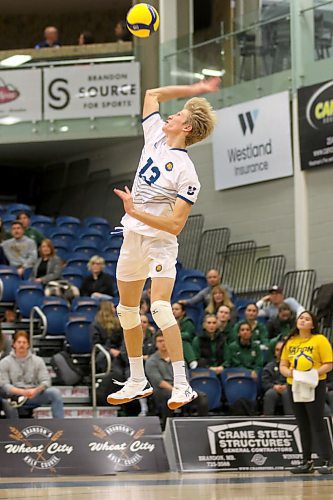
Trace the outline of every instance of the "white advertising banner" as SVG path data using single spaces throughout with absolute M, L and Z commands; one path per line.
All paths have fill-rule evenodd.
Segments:
M 139 70 L 140 66 L 138 62 L 128 63 L 96 64 L 79 65 L 71 67 L 59 67 L 44 69 L 44 119 L 63 119 L 135 115 L 140 114 L 140 79 Z
M 37 69 L 2 71 L 0 73 L 0 120 L 12 119 L 13 123 L 21 121 L 42 120 L 42 104 L 41 100 L 42 84 L 41 70 Z
M 293 174 L 291 147 L 290 112 L 288 91 L 276 94 L 226 108 L 217 111 L 218 122 L 213 137 L 213 152 L 215 187 L 217 191 L 289 176 Z

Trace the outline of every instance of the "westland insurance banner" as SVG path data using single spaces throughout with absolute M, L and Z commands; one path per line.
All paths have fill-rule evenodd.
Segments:
M 215 187 L 217 191 L 289 176 L 293 174 L 291 146 L 290 111 L 288 91 L 225 108 L 217 111 L 218 122 L 213 137 L 213 152 Z
M 329 165 L 333 165 L 333 80 L 326 82 L 298 89 L 298 108 L 299 130 L 300 144 L 301 166 L 303 170 Z
M 18 121 L 42 120 L 42 84 L 41 69 L 28 69 L 26 70 L 0 71 L 0 120 L 9 117 Z
M 44 119 L 62 119 L 133 115 L 140 115 L 140 93 L 139 62 L 125 63 L 75 65 L 71 67 L 58 67 L 44 69 Z

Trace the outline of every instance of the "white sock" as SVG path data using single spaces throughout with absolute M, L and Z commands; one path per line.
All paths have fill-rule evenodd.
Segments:
M 145 413 L 145 415 L 148 411 L 148 407 L 147 400 L 144 398 L 142 398 L 140 399 L 139 400 L 141 413 Z
M 143 362 L 143 356 L 139 356 L 141 357 L 129 357 L 130 371 L 130 377 L 133 381 L 138 382 L 140 382 L 146 379 Z
M 172 362 L 173 371 L 174 377 L 174 386 L 182 384 L 188 384 L 186 376 L 185 367 L 185 363 L 183 359 L 182 361 L 180 361 Z

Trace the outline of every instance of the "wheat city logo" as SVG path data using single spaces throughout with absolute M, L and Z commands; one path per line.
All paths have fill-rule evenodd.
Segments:
M 245 136 L 247 132 L 248 129 L 251 135 L 252 134 L 255 126 L 255 122 L 257 118 L 259 112 L 256 108 L 256 110 L 250 111 L 243 113 L 239 114 L 238 117 L 243 134 Z
M 155 444 L 147 440 L 142 439 L 145 432 L 145 428 L 140 428 L 136 430 L 127 425 L 121 424 L 114 424 L 104 428 L 97 425 L 93 425 L 93 435 L 99 439 L 99 442 L 93 441 L 89 443 L 89 447 L 92 452 L 108 452 L 107 458 L 114 464 L 120 466 L 132 466 L 137 469 L 141 468 L 138 465 L 144 457 L 144 454 L 153 452 L 155 448 Z
M 20 92 L 11 84 L 7 84 L 1 77 L 0 80 L 0 104 L 6 104 L 15 100 L 20 96 Z
M 14 426 L 9 427 L 10 432 L 9 437 L 12 441 L 7 442 L 4 446 L 6 454 L 11 455 L 21 455 L 24 463 L 31 467 L 31 472 L 35 469 L 49 469 L 56 473 L 56 467 L 61 460 L 61 455 L 70 455 L 73 450 L 73 446 L 67 444 L 59 441 L 63 434 L 63 429 L 55 432 L 46 427 L 38 425 L 32 425 L 24 428 L 20 430 Z

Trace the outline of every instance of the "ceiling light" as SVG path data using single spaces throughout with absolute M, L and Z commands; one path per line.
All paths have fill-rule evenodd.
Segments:
M 69 128 L 68 126 L 61 126 L 59 129 L 60 132 L 68 132 Z
M 31 60 L 33 56 L 29 55 L 21 55 L 17 54 L 17 55 L 12 56 L 2 60 L 0 63 L 1 66 L 12 67 L 16 67 L 21 65 Z
M 207 68 L 203 68 L 205 69 L 202 69 L 202 74 L 206 76 L 213 76 L 220 77 L 224 75 L 225 74 L 225 70 L 216 70 Z
M 16 124 L 22 121 L 20 118 L 16 117 L 8 116 L 4 116 L 6 117 L 0 118 L 0 125 L 11 125 Z

